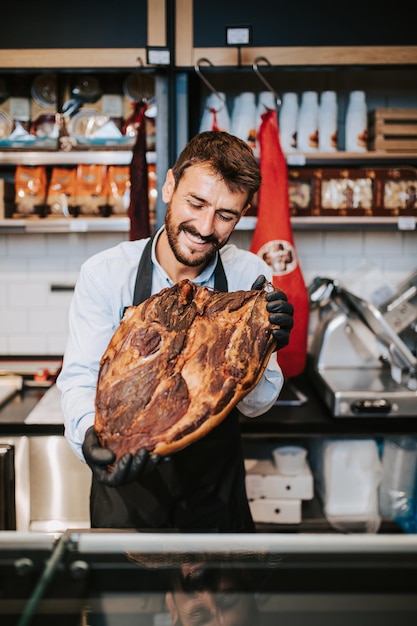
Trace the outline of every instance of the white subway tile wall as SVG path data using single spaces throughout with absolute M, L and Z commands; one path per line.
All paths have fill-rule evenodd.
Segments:
M 80 234 L 0 234 L 0 356 L 15 356 L 62 355 L 65 348 L 68 331 L 68 312 L 72 294 L 71 287 L 75 284 L 82 262 L 96 252 L 115 245 L 128 236 L 124 233 L 84 233 Z M 53 285 L 63 285 L 70 290 L 52 290 Z
M 17 234 L 0 234 L 0 356 L 14 356 L 63 355 L 68 331 L 68 312 L 72 291 L 52 291 L 52 285 L 71 286 L 75 284 L 81 263 L 96 252 L 112 246 L 127 238 L 127 233 Z M 379 267 L 389 282 L 396 284 L 417 268 L 417 235 L 415 231 L 395 231 L 383 232 L 296 230 L 294 234 L 295 243 L 304 277 L 307 285 L 317 276 L 336 278 L 366 262 L 372 263 Z M 236 231 L 230 240 L 243 248 L 249 249 L 252 236 L 252 231 Z

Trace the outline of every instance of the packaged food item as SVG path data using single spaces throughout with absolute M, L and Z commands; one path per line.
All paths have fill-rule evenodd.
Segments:
M 106 191 L 106 166 L 95 164 L 78 164 L 76 171 L 75 213 L 80 215 L 99 216 L 101 213 L 101 208 L 107 204 Z
M 130 170 L 129 166 L 123 166 L 111 165 L 107 167 L 106 186 L 106 194 L 108 209 L 111 214 L 126 215 L 128 211 L 130 202 Z
M 35 166 L 17 165 L 15 172 L 15 195 L 16 213 L 24 215 L 36 214 L 38 212 L 36 207 L 44 207 L 45 203 L 47 188 L 47 180 L 45 166 Z
M 75 203 L 75 194 L 76 168 L 54 167 L 52 169 L 50 182 L 48 187 L 47 202 L 50 213 L 55 216 L 63 216 L 68 217 L 70 214 L 70 209 Z

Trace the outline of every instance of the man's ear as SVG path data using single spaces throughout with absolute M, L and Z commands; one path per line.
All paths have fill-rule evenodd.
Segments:
M 166 606 L 170 615 L 172 623 L 176 624 L 178 617 L 179 617 L 178 612 L 173 596 L 172 592 L 167 592 L 165 598 Z
M 165 181 L 162 187 L 162 199 L 164 203 L 169 203 L 172 197 L 175 187 L 175 181 L 172 169 L 169 169 L 166 175 Z

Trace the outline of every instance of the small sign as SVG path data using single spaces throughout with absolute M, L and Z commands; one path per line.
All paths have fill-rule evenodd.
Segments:
M 304 166 L 306 163 L 306 158 L 304 154 L 303 153 L 300 153 L 296 154 L 287 154 L 286 156 L 287 164 L 290 166 Z
M 170 65 L 170 51 L 168 48 L 160 47 L 155 47 L 149 48 L 148 46 L 147 51 L 147 63 L 150 65 L 166 66 Z
M 402 216 L 398 218 L 398 229 L 401 230 L 415 230 L 416 228 L 416 221 L 414 217 L 410 216 Z
M 226 44 L 229 45 L 239 46 L 242 45 L 247 45 L 251 43 L 251 26 L 242 26 L 240 27 L 226 27 Z

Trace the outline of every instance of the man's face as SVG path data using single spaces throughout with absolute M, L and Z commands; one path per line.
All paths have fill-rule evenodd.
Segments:
M 187 585 L 180 576 L 174 585 L 173 591 L 167 594 L 167 605 L 174 625 L 179 620 L 182 626 L 240 626 L 251 623 L 247 596 L 236 588 L 236 581 L 229 575 L 220 575 L 214 580 L 209 581 L 205 584 L 204 578 L 207 574 L 207 569 L 200 584 Z
M 166 180 L 162 189 L 162 197 L 167 206 L 165 222 L 167 238 L 178 262 L 190 267 L 205 266 L 213 257 L 216 251 L 225 245 L 239 220 L 249 207 L 246 201 L 248 195 L 244 192 L 238 192 L 232 193 L 225 184 L 208 165 L 194 165 L 186 169 L 176 190 L 172 170 L 168 172 Z

